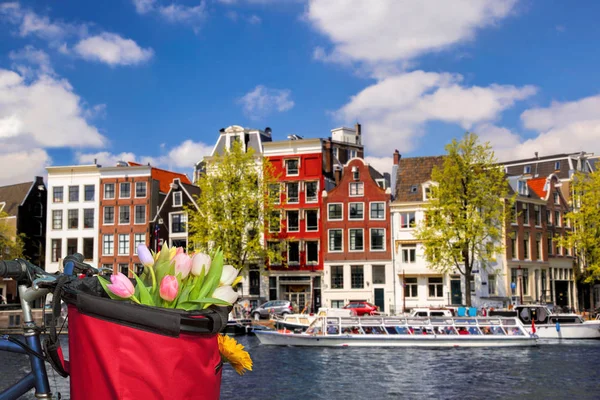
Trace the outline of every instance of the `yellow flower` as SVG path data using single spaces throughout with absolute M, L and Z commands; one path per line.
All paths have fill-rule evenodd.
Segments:
M 226 335 L 220 334 L 218 336 L 219 348 L 223 362 L 229 362 L 239 375 L 243 375 L 246 370 L 252 371 L 253 364 L 250 356 L 247 351 L 244 350 L 244 346 L 240 344 L 234 339 Z

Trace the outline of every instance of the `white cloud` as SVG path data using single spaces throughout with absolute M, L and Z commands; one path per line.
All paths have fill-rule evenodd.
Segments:
M 388 77 L 365 89 L 351 98 L 349 102 L 333 114 L 344 123 L 360 121 L 365 128 L 364 142 L 372 154 L 377 156 L 389 154 L 389 143 L 403 143 L 403 152 L 410 152 L 417 147 L 416 139 L 424 134 L 424 124 L 429 121 L 438 121 L 460 125 L 464 129 L 471 129 L 473 125 L 496 120 L 501 112 L 510 107 L 516 102 L 534 94 L 537 90 L 531 86 L 517 87 L 510 85 L 500 85 L 494 84 L 486 87 L 472 86 L 461 86 L 462 76 L 457 74 L 424 72 L 418 70 L 409 73 Z
M 168 165 L 181 168 L 192 167 L 205 156 L 210 155 L 214 146 L 205 144 L 201 142 L 195 142 L 191 140 L 186 140 L 178 146 L 170 150 L 168 154 L 168 158 L 161 160 Z
M 131 152 L 123 152 L 115 154 L 105 151 L 100 151 L 102 152 L 88 153 L 76 152 L 76 159 L 79 164 L 93 164 L 94 161 L 103 166 L 116 166 L 118 161 L 135 162 L 142 164 L 147 164 L 148 162 L 152 165 L 156 165 L 156 159 L 152 157 L 137 156 Z
M 94 126 L 89 125 L 85 118 L 86 111 L 79 96 L 75 94 L 69 82 L 63 79 L 58 79 L 47 75 L 43 75 L 33 81 L 29 82 L 16 72 L 0 69 L 0 147 L 12 146 L 13 150 L 40 147 L 96 147 L 103 146 L 106 140 Z
M 50 58 L 48 54 L 42 50 L 37 49 L 30 45 L 18 51 L 12 51 L 8 54 L 10 59 L 15 62 L 15 69 L 19 70 L 24 75 L 28 77 L 33 76 L 33 71 L 29 65 L 33 65 L 37 70 L 38 73 L 49 75 L 54 75 L 54 71 L 51 65 Z M 25 66 L 21 63 L 27 64 Z
M 106 32 L 99 35 L 86 38 L 77 43 L 74 48 L 77 53 L 84 59 L 103 62 L 111 66 L 122 65 L 134 65 L 146 62 L 153 56 L 153 50 L 150 48 L 144 49 L 137 45 L 136 42 L 130 39 L 125 39 L 116 34 Z
M 136 11 L 140 14 L 148 14 L 153 12 L 160 16 L 167 21 L 171 23 L 183 23 L 192 26 L 195 32 L 197 32 L 201 24 L 206 18 L 208 12 L 206 8 L 206 4 L 204 0 L 200 1 L 198 5 L 192 6 L 186 6 L 173 2 L 167 5 L 163 4 L 156 0 L 133 0 Z
M 256 25 L 261 24 L 262 20 L 261 18 L 256 15 L 252 15 L 246 20 L 252 25 Z
M 477 30 L 494 24 L 509 14 L 518 0 L 471 0 L 437 1 L 389 0 L 367 1 L 360 0 L 348 1 L 310 0 L 305 17 L 314 28 L 329 38 L 334 46 L 331 56 L 323 57 L 330 59 L 338 58 L 373 63 L 409 60 L 428 52 L 444 50 L 459 43 L 473 39 Z
M 393 162 L 393 157 L 383 157 L 365 156 L 365 162 L 372 166 L 376 170 L 382 174 L 387 173 L 391 174 L 392 170 Z
M 600 94 L 570 102 L 552 102 L 550 106 L 546 108 L 532 108 L 522 113 L 521 118 L 525 128 L 542 131 L 569 125 L 575 122 L 594 120 L 600 118 Z
M 242 104 L 244 113 L 252 119 L 260 119 L 265 117 L 275 111 L 282 112 L 289 110 L 294 107 L 294 102 L 291 98 L 291 91 L 288 89 L 274 89 L 268 88 L 263 85 L 257 85 L 253 90 L 247 93 L 242 98 L 238 99 L 238 103 Z
M 134 5 L 138 13 L 143 14 L 147 13 L 153 10 L 155 6 L 156 0 L 133 0 Z
M 45 167 L 51 164 L 51 160 L 48 154 L 43 149 L 35 148 L 31 148 L 17 152 L 0 154 L 0 186 L 8 185 L 23 182 L 32 181 L 35 176 L 46 176 Z

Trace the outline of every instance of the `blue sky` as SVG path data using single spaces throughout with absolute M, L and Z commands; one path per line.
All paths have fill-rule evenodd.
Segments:
M 193 165 L 211 150 L 222 127 L 237 125 L 255 128 L 272 127 L 274 140 L 284 140 L 291 132 L 307 137 L 327 137 L 333 127 L 361 122 L 368 161 L 381 170 L 391 170 L 391 154 L 396 148 L 405 156 L 443 154 L 445 143 L 471 129 L 493 145 L 499 160 L 582 150 L 594 152 L 600 142 L 599 51 L 600 26 L 596 20 L 600 7 L 595 1 L 580 1 L 577 8 L 563 1 L 537 0 L 400 1 L 258 0 L 106 0 L 100 3 L 66 0 L 58 2 L 36 1 L 0 2 L 0 184 L 21 182 L 43 173 L 45 166 L 98 162 L 108 166 L 123 158 L 190 173 Z

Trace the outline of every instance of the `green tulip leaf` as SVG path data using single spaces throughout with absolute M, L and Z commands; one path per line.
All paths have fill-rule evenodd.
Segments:
M 222 273 L 223 267 L 223 252 L 219 249 L 215 254 L 212 260 L 211 267 L 208 273 L 201 289 L 198 295 L 198 298 L 203 298 L 207 296 L 212 294 L 219 284 Z
M 225 301 L 221 299 L 213 298 L 200 298 L 202 299 L 192 300 L 188 300 L 188 303 L 201 304 L 206 304 L 210 305 L 213 304 L 227 306 L 231 306 L 231 303 Z
M 138 297 L 141 303 L 145 305 L 154 306 L 154 301 L 151 295 L 148 290 L 148 289 L 140 278 L 134 272 L 134 276 L 135 278 L 137 283 L 136 287 L 136 291 L 140 290 L 139 291 L 139 297 Z

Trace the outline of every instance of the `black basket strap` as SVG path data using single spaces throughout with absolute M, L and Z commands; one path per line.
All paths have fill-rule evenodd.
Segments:
M 187 333 L 218 333 L 222 331 L 226 328 L 228 320 L 228 312 L 226 307 L 210 307 L 206 312 L 200 315 L 200 318 L 195 318 L 192 316 L 182 315 L 181 320 L 181 331 Z

